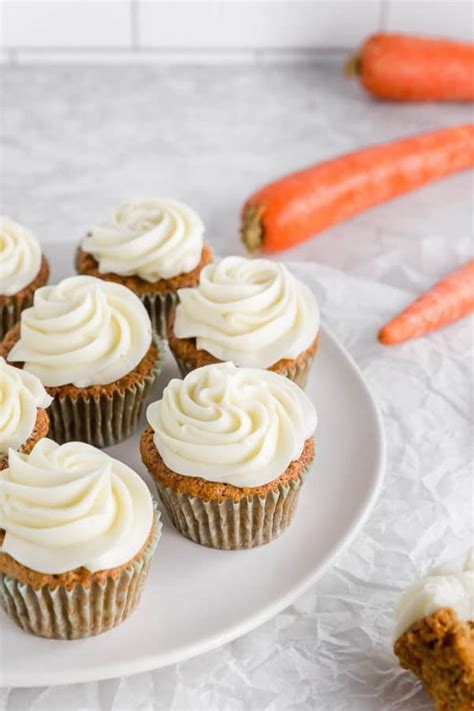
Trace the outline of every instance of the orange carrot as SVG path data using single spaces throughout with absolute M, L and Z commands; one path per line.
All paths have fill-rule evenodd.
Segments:
M 365 89 L 378 98 L 402 101 L 474 101 L 474 45 L 470 43 L 423 37 L 386 33 L 372 35 L 366 40 L 359 53 L 349 60 L 347 67 L 347 74 L 358 73 Z
M 429 182 L 474 166 L 474 124 L 444 129 L 366 148 L 313 166 L 275 181 L 255 192 L 243 205 L 241 221 L 241 239 L 250 251 L 275 251 L 291 247 L 335 224 L 368 208 L 420 187 Z
M 474 260 L 471 260 L 461 268 L 444 278 L 409 306 L 380 330 L 378 337 L 380 342 L 386 345 L 394 345 L 438 329 L 474 311 Z

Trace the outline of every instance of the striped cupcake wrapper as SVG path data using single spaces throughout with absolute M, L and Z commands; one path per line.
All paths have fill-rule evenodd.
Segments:
M 294 364 L 288 368 L 276 371 L 280 375 L 294 382 L 300 387 L 304 389 L 307 383 L 308 378 L 314 359 L 315 353 L 307 353 L 300 363 L 295 362 Z M 175 359 L 181 374 L 183 378 L 190 372 L 198 367 L 198 366 L 191 362 L 178 357 L 177 355 L 173 353 Z
M 151 320 L 153 329 L 157 335 L 164 339 L 167 339 L 167 329 L 168 321 L 175 308 L 177 301 L 177 292 L 167 292 L 163 294 L 149 292 L 139 296 L 149 315 Z
M 28 584 L 23 583 L 5 574 L 0 574 L 0 603 L 8 616 L 25 631 L 42 637 L 63 640 L 73 640 L 97 635 L 116 627 L 128 617 L 138 605 L 148 573 L 152 557 L 160 537 L 162 525 L 159 512 L 155 504 L 154 529 L 148 544 L 144 549 L 140 557 L 133 561 L 116 576 L 109 575 L 104 582 L 93 581 L 89 588 L 79 583 L 70 589 L 60 586 L 53 589 L 46 585 L 38 589 Z
M 111 446 L 127 438 L 136 431 L 150 391 L 162 368 L 164 357 L 164 345 L 156 335 L 154 339 L 158 352 L 158 356 L 152 371 L 139 382 L 122 392 L 116 391 L 111 394 L 97 397 L 77 396 L 56 396 L 48 409 L 50 424 L 49 436 L 60 444 L 71 441 L 81 441 L 100 448 Z
M 256 495 L 242 498 L 238 503 L 229 499 L 219 502 L 176 492 L 155 479 L 160 498 L 167 511 L 174 526 L 182 535 L 201 545 L 222 550 L 230 550 L 247 549 L 266 544 L 277 538 L 289 525 L 293 516 L 304 477 L 310 467 L 306 467 L 298 479 L 290 480 L 288 484 L 279 485 L 277 489 L 268 491 L 264 497 Z
M 15 298 L 0 307 L 0 340 L 2 340 L 7 332 L 19 321 L 22 311 L 33 305 L 33 295 L 31 294 L 21 299 Z

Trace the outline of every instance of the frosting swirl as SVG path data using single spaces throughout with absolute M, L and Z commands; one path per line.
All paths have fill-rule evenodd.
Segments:
M 197 348 L 205 350 L 221 361 L 230 361 L 240 366 L 267 368 L 281 359 L 294 359 L 309 347 L 317 335 L 320 320 L 317 302 L 310 289 L 296 279 L 283 264 L 262 259 L 254 260 L 238 257 L 228 257 L 217 263 L 208 265 L 201 272 L 199 285 L 194 288 L 185 288 L 178 291 L 180 302 L 177 307 L 174 328 L 175 335 L 179 338 L 195 337 Z
M 123 276 L 137 276 L 148 282 L 155 282 L 161 279 L 168 279 L 193 270 L 199 264 L 203 247 L 204 224 L 198 214 L 185 204 L 169 199 L 136 199 L 121 205 L 113 214 L 109 225 L 93 227 L 82 243 L 82 249 L 86 252 L 91 253 L 98 263 L 100 272 L 105 273 L 109 272 Z
M 394 638 L 397 639 L 416 621 L 430 615 L 444 607 L 454 609 L 460 622 L 474 620 L 474 549 L 472 549 L 463 560 L 452 561 L 429 571 L 424 579 L 412 585 L 402 594 L 397 603 L 395 613 L 396 621 Z
M 34 306 L 22 312 L 21 321 L 21 338 L 9 353 L 8 360 L 15 362 L 24 362 L 24 369 L 38 377 L 45 386 L 58 386 L 70 383 L 81 388 L 99 384 L 104 385 L 114 382 L 133 370 L 150 348 L 152 336 L 150 319 L 142 303 L 134 293 L 124 286 L 87 276 L 75 276 L 65 279 L 55 286 L 45 286 L 35 291 Z
M 0 357 L 0 456 L 5 455 L 9 448 L 16 449 L 25 443 L 31 435 L 35 426 L 38 408 L 47 408 L 52 400 L 39 380 L 31 374 L 7 364 L 4 359 Z
M 305 441 L 315 430 L 317 423 L 316 411 L 308 396 L 294 383 L 273 372 L 247 368 L 236 368 L 231 362 L 202 367 L 189 373 L 184 380 L 172 379 L 164 391 L 162 399 L 148 406 L 147 418 L 154 432 L 154 443 L 166 465 L 176 473 L 204 478 L 209 481 L 227 483 L 239 487 L 255 487 L 268 483 L 282 474 L 291 462 L 301 456 Z
M 0 527 L 7 531 L 1 549 L 24 565 L 42 573 L 59 574 L 83 567 L 92 572 L 122 565 L 134 557 L 142 548 L 151 530 L 153 515 L 152 498 L 143 480 L 129 467 L 92 446 L 77 442 L 71 442 L 61 446 L 45 437 L 37 443 L 29 455 L 9 451 L 9 468 L 0 472 Z
M 9 296 L 16 294 L 27 286 L 33 281 L 40 271 L 42 258 L 39 243 L 31 231 L 7 217 L 0 217 L 0 295 Z

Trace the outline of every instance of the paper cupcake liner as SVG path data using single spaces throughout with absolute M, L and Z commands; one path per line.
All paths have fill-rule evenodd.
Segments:
M 201 545 L 218 549 L 229 550 L 247 549 L 268 543 L 278 537 L 289 525 L 293 516 L 306 469 L 298 479 L 290 480 L 288 484 L 281 485 L 275 490 L 269 490 L 263 498 L 257 495 L 242 498 L 238 503 L 229 499 L 219 502 L 176 492 L 155 479 L 160 498 L 167 511 L 174 526 L 182 535 Z
M 149 292 L 141 295 L 137 294 L 145 307 L 150 317 L 154 331 L 163 339 L 167 339 L 167 326 L 171 313 L 173 312 L 177 302 L 177 292 L 167 292 L 164 294 L 153 293 Z
M 0 307 L 0 340 L 2 340 L 7 332 L 19 321 L 21 313 L 24 309 L 29 308 L 33 303 L 33 293 L 20 299 L 16 296 L 10 301 Z
M 316 353 L 307 353 L 299 364 L 296 362 L 288 368 L 276 371 L 279 374 L 294 382 L 303 389 L 305 388 L 314 359 Z
M 148 573 L 152 556 L 159 540 L 162 526 L 159 512 L 155 507 L 154 530 L 148 544 L 144 549 L 140 557 L 134 560 L 115 577 L 109 575 L 104 582 L 93 581 L 89 588 L 78 582 L 71 590 L 61 586 L 52 589 L 47 585 L 36 590 L 31 584 L 23 583 L 5 574 L 0 574 L 0 603 L 8 616 L 22 629 L 38 636 L 54 639 L 71 640 L 97 635 L 118 625 L 130 615 L 138 604 Z
M 104 394 L 97 397 L 61 395 L 55 397 L 48 410 L 50 421 L 49 437 L 60 444 L 71 441 L 81 441 L 100 448 L 111 446 L 127 438 L 135 432 L 146 404 L 148 394 L 162 368 L 164 356 L 164 345 L 155 337 L 158 352 L 158 356 L 152 371 L 139 382 L 122 391 L 115 391 L 110 394 Z
M 283 376 L 294 382 L 303 389 L 305 388 L 314 359 L 315 353 L 307 353 L 299 364 L 295 360 L 294 364 L 287 368 L 276 371 L 278 374 Z M 173 353 L 175 359 L 183 379 L 189 372 L 201 366 L 190 361 L 182 359 Z

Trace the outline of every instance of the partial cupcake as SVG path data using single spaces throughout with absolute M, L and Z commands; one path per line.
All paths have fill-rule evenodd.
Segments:
M 284 376 L 304 387 L 319 343 L 320 314 L 317 302 L 309 288 L 295 278 L 283 264 L 263 259 L 254 260 L 241 257 L 227 257 L 219 262 L 206 266 L 202 271 L 197 287 L 179 289 L 179 303 L 170 321 L 168 332 L 169 344 L 183 375 L 198 367 L 213 363 L 228 361 L 238 366 L 267 369 Z
M 38 440 L 46 436 L 49 428 L 49 419 L 45 409 L 49 407 L 52 400 L 39 380 L 33 375 L 7 364 L 5 360 L 0 357 L 0 470 L 8 466 L 8 449 L 18 450 L 25 453 L 29 453 Z
M 0 352 L 7 360 L 39 378 L 53 399 L 49 409 L 51 437 L 60 443 L 77 440 L 101 447 L 116 444 L 134 432 L 146 402 L 147 396 L 161 368 L 162 350 L 157 338 L 153 337 L 150 319 L 140 300 L 127 287 L 86 276 L 76 276 L 65 279 L 55 286 L 43 287 L 35 292 L 34 305 L 22 313 L 20 322 L 5 336 Z
M 36 238 L 31 231 L 7 217 L 0 217 L 0 340 L 4 337 L 5 333 L 15 325 L 19 319 L 21 312 L 33 304 L 33 297 L 36 289 L 47 283 L 49 275 L 49 268 L 46 258 L 42 256 L 40 246 Z
M 175 200 L 150 198 L 132 200 L 121 205 L 113 214 L 108 224 L 93 227 L 82 242 L 77 254 L 76 265 L 79 272 L 127 286 L 141 299 L 149 314 L 155 331 L 166 338 L 167 320 L 174 307 L 178 288 L 196 286 L 202 268 L 212 260 L 212 253 L 209 246 L 203 239 L 204 225 L 198 214 L 188 206 Z
M 101 451 L 83 443 L 73 442 L 61 445 L 46 438 L 38 442 L 29 455 L 9 451 L 9 466 L 0 473 L 0 604 L 11 619 L 27 632 L 43 637 L 67 640 L 97 635 L 116 626 L 126 619 L 138 604 L 161 529 L 160 515 L 144 482 L 132 469 Z
M 450 563 L 430 571 L 425 578 L 408 588 L 401 597 L 396 607 L 395 652 L 402 667 L 411 671 L 421 680 L 438 711 L 472 711 L 474 707 L 474 550 L 463 560 Z
M 316 410 L 310 400 L 298 386 L 273 372 L 247 368 L 238 368 L 229 362 L 195 369 L 182 380 L 172 379 L 164 391 L 162 399 L 150 405 L 147 411 L 149 426 L 141 437 L 141 453 L 143 461 L 154 478 L 161 499 L 174 525 L 183 535 L 199 544 L 220 549 L 250 548 L 270 542 L 286 529 L 292 518 L 303 482 L 314 456 L 314 441 L 312 436 L 317 424 Z

